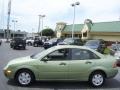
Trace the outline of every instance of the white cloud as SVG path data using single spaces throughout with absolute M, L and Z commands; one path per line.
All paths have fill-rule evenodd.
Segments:
M 93 20 L 93 22 L 111 21 L 118 20 L 118 18 L 120 15 L 120 0 L 12 0 L 11 19 L 15 19 L 14 18 L 18 20 L 17 27 L 19 29 L 29 31 L 31 32 L 32 28 L 34 28 L 36 32 L 37 31 L 38 25 L 38 15 L 41 14 L 45 14 L 46 16 L 44 19 L 44 26 L 48 26 L 54 29 L 57 22 L 61 21 L 66 22 L 69 24 L 72 24 L 73 16 L 73 7 L 70 6 L 73 2 L 78 1 L 80 2 L 80 5 L 76 7 L 76 18 L 75 23 L 83 23 L 84 21 L 84 19 L 89 18 Z M 5 9 L 4 9 L 5 14 L 7 14 L 7 4 L 8 0 L 3 0 L 5 4 Z M 2 15 L 1 12 L 0 10 L 0 15 Z M 8 15 L 4 15 L 6 16 Z M 4 17 L 6 18 L 8 17 Z M 11 24 L 12 26 L 12 23 Z

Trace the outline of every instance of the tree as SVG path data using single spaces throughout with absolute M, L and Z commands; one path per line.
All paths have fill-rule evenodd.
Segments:
M 45 29 L 42 30 L 42 35 L 45 36 L 52 36 L 52 38 L 55 34 L 53 30 L 49 28 Z

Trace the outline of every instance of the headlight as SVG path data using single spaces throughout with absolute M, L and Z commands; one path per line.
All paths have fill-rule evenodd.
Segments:
M 4 70 L 5 77 L 6 76 L 10 76 L 12 72 L 11 70 L 7 69 L 8 70 Z
M 8 63 L 5 68 L 4 66 L 3 72 L 4 70 L 4 75 L 8 77 L 9 76 L 11 75 L 12 71 L 9 67 Z

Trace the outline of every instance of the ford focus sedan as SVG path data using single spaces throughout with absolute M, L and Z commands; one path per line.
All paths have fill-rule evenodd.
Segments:
M 88 81 L 90 84 L 91 85 L 95 87 L 99 87 L 102 86 L 107 78 L 111 78 L 115 77 L 118 72 L 117 65 L 117 63 L 114 57 L 110 56 L 105 56 L 94 50 L 86 47 L 81 46 L 63 45 L 61 46 L 55 46 L 41 52 L 37 54 L 32 54 L 34 55 L 19 58 L 12 60 L 4 67 L 4 74 L 7 78 L 12 79 L 13 79 L 19 84 L 23 86 L 27 86 L 31 84 L 35 81 L 41 80 L 52 81 L 62 81 L 60 80 L 67 81 Z

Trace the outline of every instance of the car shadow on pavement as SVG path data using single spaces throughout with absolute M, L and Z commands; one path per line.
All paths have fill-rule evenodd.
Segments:
M 106 82 L 102 87 L 98 88 L 94 88 L 89 85 L 88 82 L 69 82 L 67 81 L 63 82 L 65 81 L 59 82 L 55 81 L 51 82 L 53 81 L 39 81 L 35 82 L 30 86 L 26 87 L 29 88 L 35 88 L 50 89 L 56 90 L 61 89 L 76 89 L 74 90 L 79 89 L 117 89 L 118 88 L 119 90 L 120 86 L 120 82 L 115 79 L 109 79 L 111 80 L 106 80 Z M 22 87 L 17 84 L 12 80 L 8 80 L 8 85 L 11 85 L 17 87 Z M 22 88 L 24 88 L 23 86 Z

